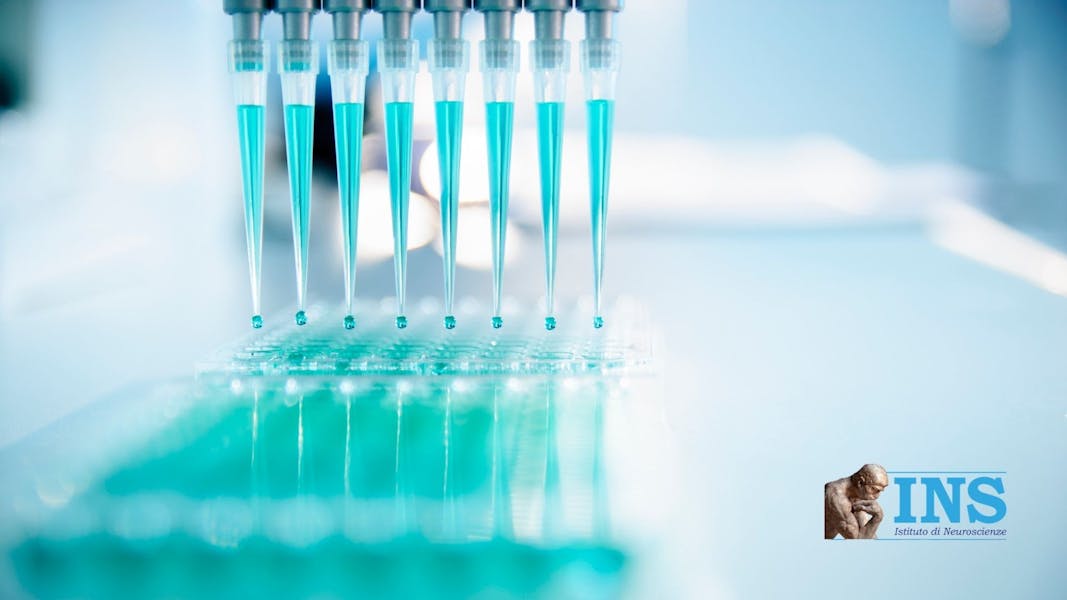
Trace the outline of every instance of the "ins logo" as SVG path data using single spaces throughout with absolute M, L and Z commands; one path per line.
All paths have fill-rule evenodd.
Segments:
M 891 483 L 897 487 L 899 501 L 897 514 L 893 518 L 894 523 L 903 525 L 894 527 L 893 536 L 914 538 L 949 537 L 976 537 L 988 539 L 1003 539 L 1007 529 L 983 527 L 1003 520 L 1007 512 L 1004 481 L 1001 472 L 946 473 L 938 472 L 895 472 Z M 824 487 L 824 539 L 840 537 L 847 539 L 877 539 L 877 530 L 883 519 L 883 509 L 877 499 L 891 485 L 889 474 L 881 465 L 867 464 L 851 475 L 826 483 Z M 922 524 L 916 528 L 908 524 Z
M 971 478 L 960 476 L 943 476 L 894 476 L 893 481 L 899 488 L 899 513 L 894 519 L 894 523 L 916 523 L 917 519 L 913 510 L 913 487 L 917 486 L 925 491 L 919 495 L 925 499 L 925 510 L 919 521 L 925 524 L 938 524 L 943 522 L 935 510 L 939 505 L 949 523 L 957 524 L 961 523 L 964 505 L 966 509 L 966 521 L 971 524 L 988 524 L 1001 522 L 1007 511 L 1005 500 L 1001 497 L 1005 491 L 1003 477 L 984 475 Z

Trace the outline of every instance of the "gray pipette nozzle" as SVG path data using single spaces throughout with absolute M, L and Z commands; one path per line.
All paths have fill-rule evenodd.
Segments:
M 341 40 L 356 40 L 360 38 L 362 19 L 363 15 L 374 8 L 374 0 L 323 0 L 323 10 L 332 17 L 334 39 Z
M 434 38 L 439 40 L 450 39 L 462 39 L 462 19 L 464 14 L 472 8 L 472 0 L 423 0 L 423 9 L 433 15 L 434 21 Z
M 275 11 L 282 15 L 283 21 L 284 40 L 310 40 L 311 16 L 320 9 L 320 0 L 276 0 Z
M 615 15 L 623 9 L 624 0 L 575 0 L 576 9 L 586 15 L 586 24 L 585 35 L 586 39 L 613 39 L 614 33 Z
M 223 9 L 225 13 L 233 17 L 233 40 L 260 40 L 262 20 L 264 15 L 274 9 L 275 0 L 223 0 Z
M 487 40 L 494 40 L 498 39 L 509 40 L 513 38 L 515 14 L 522 8 L 522 0 L 474 0 L 473 9 L 484 14 L 485 24 L 485 36 Z
M 559 40 L 564 38 L 564 15 L 573 8 L 574 0 L 525 0 L 524 5 L 526 10 L 534 14 L 535 24 L 535 40 Z
M 420 0 L 376 0 L 374 10 L 382 14 L 383 20 L 384 39 L 407 39 L 411 37 L 411 21 L 414 14 L 420 10 L 421 6 Z

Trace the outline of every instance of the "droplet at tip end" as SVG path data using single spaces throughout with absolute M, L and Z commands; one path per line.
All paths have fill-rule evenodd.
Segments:
M 354 317 L 351 315 L 346 315 L 343 320 L 343 325 L 346 330 L 351 330 L 355 328 L 356 323 Z
M 499 329 L 502 327 L 503 323 L 502 317 L 498 316 L 494 316 L 492 319 L 492 325 L 494 329 Z
M 604 320 L 602 316 L 598 315 L 593 318 L 593 326 L 598 329 L 603 328 L 604 324 Z
M 299 326 L 303 326 L 307 324 L 307 317 L 305 311 L 301 310 L 296 313 L 294 318 L 297 325 Z
M 406 316 L 402 315 L 396 316 L 396 327 L 399 329 L 405 329 L 408 324 Z
M 252 316 L 251 320 L 251 324 L 254 329 L 258 329 L 262 328 L 263 324 L 263 319 L 261 315 L 256 314 Z
M 552 316 L 545 317 L 545 330 L 551 331 L 555 329 L 557 324 L 556 318 Z
M 449 315 L 444 318 L 444 327 L 447 329 L 454 329 L 456 325 L 456 320 L 453 315 Z

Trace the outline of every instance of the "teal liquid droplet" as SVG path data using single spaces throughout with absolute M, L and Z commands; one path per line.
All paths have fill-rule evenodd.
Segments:
M 503 324 L 503 319 L 499 316 L 495 316 L 493 317 L 492 318 L 492 324 L 493 328 L 497 329 L 501 328 Z
M 446 329 L 454 329 L 456 325 L 456 320 L 453 315 L 449 315 L 444 318 L 444 325 Z
M 295 321 L 297 325 L 302 326 L 307 323 L 307 317 L 305 311 L 299 310 L 295 315 Z
M 403 329 L 407 327 L 408 323 L 406 316 L 401 315 L 396 317 L 396 327 L 399 329 Z
M 292 213 L 292 223 L 297 285 L 297 307 L 303 308 L 307 285 L 308 244 L 309 244 L 310 196 L 312 165 L 313 125 L 314 106 L 293 104 L 285 106 L 286 145 Z
M 398 312 L 403 312 L 405 308 L 408 211 L 411 181 L 412 129 L 413 111 L 413 104 L 409 102 L 390 102 L 385 104 L 387 160 L 390 190 L 394 247 L 394 270 Z
M 345 329 L 350 330 L 354 329 L 356 324 L 354 317 L 351 315 L 346 315 L 343 320 L 343 324 Z
M 237 114 L 242 177 L 242 185 L 247 255 L 252 297 L 253 311 L 258 313 L 260 309 L 263 202 L 264 142 L 264 107 L 260 105 L 238 105 Z
M 439 169 L 441 185 L 440 207 L 441 213 L 445 295 L 444 300 L 445 313 L 451 313 L 453 305 L 456 262 L 456 239 L 458 218 L 459 190 L 459 173 L 461 150 L 463 111 L 463 103 L 458 101 L 440 101 L 435 104 Z
M 362 103 L 339 103 L 334 106 L 334 122 L 340 209 L 343 240 L 343 261 L 346 307 L 351 310 L 355 292 L 358 219 L 361 157 L 364 107 Z
M 603 274 L 606 225 L 608 202 L 614 109 L 614 100 L 589 100 L 587 104 L 590 188 L 594 278 L 594 311 L 600 313 Z
M 602 317 L 598 315 L 594 317 L 593 322 L 593 326 L 598 329 L 603 327 L 604 323 L 604 321 Z
M 252 316 L 251 321 L 252 327 L 256 329 L 262 328 L 263 324 L 263 320 L 261 316 L 257 314 L 257 315 Z
M 555 317 L 550 316 L 545 318 L 545 326 L 546 330 L 553 331 L 556 327 L 557 323 Z
M 514 103 L 510 102 L 490 102 L 486 104 L 487 118 L 487 135 L 489 167 L 493 279 L 493 313 L 499 313 L 502 294 L 502 284 L 506 237 L 506 226 L 509 200 L 511 151 Z
M 562 102 L 543 102 L 537 104 L 538 143 L 541 192 L 543 235 L 546 276 L 546 312 L 554 312 L 554 287 L 557 260 L 556 256 L 558 232 L 560 182 L 564 113 L 564 106 Z

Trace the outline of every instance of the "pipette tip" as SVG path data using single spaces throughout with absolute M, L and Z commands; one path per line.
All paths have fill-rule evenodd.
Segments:
M 503 323 L 502 317 L 498 316 L 494 316 L 493 318 L 492 316 L 492 324 L 493 328 L 498 329 L 502 327 Z
M 251 321 L 252 327 L 256 329 L 262 328 L 263 324 L 263 319 L 261 315 L 256 314 L 252 316 Z
M 405 329 L 408 324 L 406 316 L 402 315 L 396 316 L 396 327 L 399 329 Z
M 602 316 L 598 315 L 593 318 L 593 326 L 598 329 L 602 328 L 604 325 L 604 321 Z
M 551 331 L 556 328 L 556 318 L 552 316 L 545 317 L 545 326 L 546 330 Z
M 307 317 L 305 311 L 301 310 L 295 314 L 295 321 L 298 326 L 304 326 L 307 322 Z
M 346 315 L 343 320 L 343 324 L 345 329 L 350 330 L 354 329 L 356 324 L 354 317 L 351 315 Z
M 454 329 L 456 325 L 456 318 L 452 315 L 447 315 L 444 319 L 444 325 L 446 329 Z

